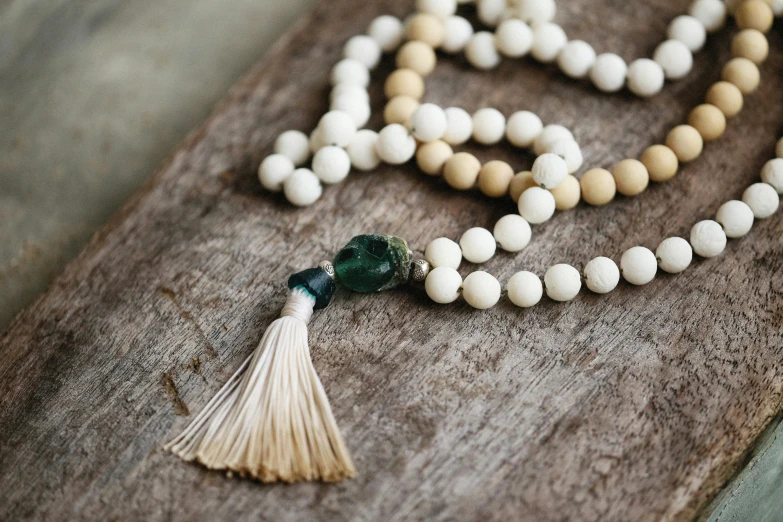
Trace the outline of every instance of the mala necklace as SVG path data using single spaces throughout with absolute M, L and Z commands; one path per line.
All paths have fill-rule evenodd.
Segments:
M 477 0 L 478 20 L 495 31 L 475 31 L 467 19 L 457 15 L 458 0 L 417 0 L 417 12 L 404 22 L 384 15 L 371 22 L 367 35 L 351 37 L 331 74 L 330 108 L 310 135 L 292 130 L 279 135 L 274 150 L 259 166 L 259 180 L 268 191 L 283 192 L 292 205 L 310 206 L 322 195 L 322 185 L 342 182 L 352 168 L 371 171 L 382 162 L 397 165 L 414 159 L 425 175 L 441 175 L 454 190 L 478 188 L 489 197 L 511 196 L 520 212 L 502 217 L 491 232 L 478 226 L 465 231 L 458 243 L 440 236 L 426 246 L 424 259 L 415 259 L 404 238 L 380 234 L 355 236 L 333 259 L 289 277 L 290 293 L 279 318 L 270 325 L 257 348 L 186 429 L 165 447 L 183 459 L 267 482 L 310 480 L 337 481 L 354 476 L 355 470 L 320 381 L 311 363 L 306 328 L 313 311 L 327 307 L 338 283 L 356 292 L 380 292 L 410 281 L 423 282 L 426 293 L 435 303 L 450 303 L 461 297 L 472 307 L 483 310 L 494 306 L 503 295 L 499 281 L 486 271 L 474 271 L 463 279 L 457 270 L 463 259 L 478 264 L 488 261 L 498 248 L 515 253 L 531 241 L 531 226 L 549 220 L 556 210 L 571 210 L 581 199 L 591 205 L 605 205 L 617 195 L 639 196 L 650 183 L 671 180 L 681 164 L 700 157 L 705 141 L 717 140 L 760 82 L 759 66 L 769 53 L 767 36 L 776 15 L 783 15 L 783 0 L 694 0 L 687 14 L 674 19 L 652 59 L 638 58 L 628 65 L 616 53 L 596 54 L 591 45 L 581 40 L 569 41 L 563 29 L 552 21 L 556 10 L 554 0 Z M 436 68 L 435 48 L 450 55 L 464 51 L 468 63 L 481 70 L 494 69 L 503 57 L 518 58 L 528 55 L 543 63 L 555 62 L 566 77 L 588 78 L 599 91 L 616 92 L 625 87 L 639 97 L 658 94 L 667 80 L 676 80 L 690 73 L 693 53 L 701 49 L 708 34 L 722 29 L 730 13 L 740 30 L 731 41 L 732 58 L 722 68 L 722 80 L 711 86 L 702 105 L 693 108 L 686 123 L 669 130 L 664 143 L 649 146 L 638 159 L 623 159 L 611 169 L 592 168 L 575 178 L 583 163 L 582 151 L 567 127 L 544 123 L 531 111 L 517 111 L 507 119 L 498 109 L 483 108 L 471 115 L 461 108 L 422 103 L 426 77 Z M 609 257 L 597 257 L 586 263 L 583 274 L 568 264 L 551 265 L 542 279 L 528 271 L 517 272 L 506 284 L 506 295 L 518 307 L 534 307 L 545 293 L 553 301 L 569 301 L 578 295 L 583 280 L 590 291 L 601 294 L 613 291 L 621 277 L 635 286 L 650 283 L 659 269 L 679 274 L 690 265 L 694 253 L 706 259 L 721 254 L 729 238 L 740 238 L 749 232 L 755 220 L 768 218 L 777 211 L 783 187 L 783 138 L 777 144 L 776 157 L 763 166 L 760 182 L 748 186 L 740 200 L 724 202 L 713 220 L 703 220 L 692 227 L 689 240 L 669 236 L 653 251 L 637 245 L 622 253 L 619 268 Z M 489 146 L 505 139 L 516 147 L 531 148 L 537 157 L 530 171 L 517 173 L 504 161 L 481 162 L 471 154 L 452 150 L 470 139 Z M 384 83 L 386 125 L 379 133 L 363 128 L 371 116 L 367 86 L 383 52 L 396 52 L 397 68 Z M 311 160 L 311 169 L 300 167 Z

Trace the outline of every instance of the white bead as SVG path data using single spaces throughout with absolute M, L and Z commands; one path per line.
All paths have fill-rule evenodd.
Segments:
M 477 13 L 480 21 L 487 26 L 494 27 L 498 25 L 505 13 L 506 5 L 506 0 L 477 0 Z
M 572 78 L 578 79 L 586 77 L 594 63 L 596 59 L 596 54 L 593 48 L 587 43 L 581 40 L 574 40 L 567 43 L 560 53 L 557 59 L 559 67 L 563 73 Z
M 705 26 L 697 19 L 692 16 L 682 15 L 673 19 L 669 26 L 667 34 L 670 39 L 678 40 L 685 44 L 691 52 L 696 52 L 702 49 L 706 40 L 706 33 Z
M 762 169 L 761 176 L 762 181 L 772 186 L 776 190 L 778 194 L 783 194 L 783 158 L 775 158 L 767 162 Z
M 778 17 L 783 16 L 783 0 L 771 0 L 771 7 L 773 11 L 774 15 Z
M 496 242 L 503 250 L 510 252 L 517 252 L 523 249 L 529 244 L 531 237 L 531 228 L 527 221 L 521 216 L 517 214 L 510 214 L 503 217 L 497 221 L 493 230 L 493 235 Z
M 258 174 L 259 179 L 263 187 L 272 192 L 280 192 L 284 181 L 293 173 L 295 167 L 291 159 L 281 154 L 277 153 L 268 156 L 263 160 L 259 167 Z
M 402 41 L 404 34 L 404 27 L 401 21 L 394 16 L 384 15 L 374 19 L 371 23 L 368 29 L 368 35 L 376 41 L 384 52 L 390 52 L 398 48 Z
M 529 111 L 519 111 L 512 114 L 509 118 L 506 127 L 506 137 L 511 144 L 518 147 L 530 147 L 543 130 L 543 124 L 540 118 L 535 114 Z
M 690 235 L 690 243 L 695 253 L 705 258 L 710 258 L 719 255 L 725 248 L 727 241 L 727 237 L 720 224 L 712 220 L 704 220 L 697 223 L 692 227 Z
M 343 53 L 345 58 L 354 59 L 361 63 L 367 68 L 371 70 L 375 68 L 380 61 L 382 51 L 377 41 L 370 36 L 362 35 L 358 35 L 351 38 L 346 42 Z
M 353 138 L 357 129 L 353 119 L 350 114 L 344 111 L 336 110 L 332 110 L 323 115 L 318 124 L 319 140 L 326 145 L 334 145 L 344 147 L 348 145 Z
M 447 128 L 447 119 L 444 110 L 432 103 L 423 103 L 414 112 L 410 120 L 410 125 L 413 135 L 419 140 L 423 142 L 429 142 L 441 139 L 445 133 Z
M 614 261 L 606 257 L 596 257 L 587 263 L 584 269 L 584 274 L 587 287 L 595 293 L 604 294 L 614 290 L 619 282 L 620 277 L 620 273 L 618 268 Z
M 358 131 L 351 142 L 346 149 L 351 161 L 351 165 L 358 170 L 367 171 L 375 169 L 380 164 L 380 159 L 376 151 L 376 143 L 378 138 L 378 134 L 372 130 L 364 129 Z
M 655 256 L 648 248 L 637 246 L 629 249 L 624 252 L 621 258 L 620 265 L 623 278 L 630 283 L 636 285 L 643 285 L 648 283 L 654 279 L 657 271 L 657 260 Z
M 465 48 L 465 56 L 469 63 L 479 70 L 489 70 L 498 66 L 500 62 L 501 57 L 495 46 L 493 33 L 482 31 L 473 35 Z
M 371 109 L 369 103 L 359 98 L 350 97 L 352 96 L 345 94 L 337 97 L 330 103 L 330 110 L 338 110 L 343 111 L 349 114 L 353 120 L 356 128 L 361 128 L 367 123 L 371 115 Z
M 641 58 L 632 62 L 628 68 L 627 75 L 627 83 L 630 91 L 640 97 L 650 97 L 660 92 L 664 83 L 664 72 L 660 65 L 654 61 L 646 58 Z
M 399 124 L 386 125 L 379 133 L 376 145 L 376 150 L 381 160 L 387 163 L 395 165 L 404 163 L 411 159 L 415 153 L 416 149 L 416 142 L 405 127 Z
M 462 260 L 462 252 L 460 246 L 449 238 L 441 237 L 430 242 L 427 246 L 425 252 L 425 259 L 434 267 L 448 267 L 456 270 L 459 267 Z
M 537 157 L 533 164 L 531 171 L 534 181 L 541 187 L 550 190 L 557 188 L 569 173 L 567 165 L 563 158 L 555 154 L 550 153 L 546 153 Z
M 332 70 L 330 79 L 333 86 L 342 83 L 357 85 L 363 87 L 367 87 L 370 80 L 370 76 L 368 68 L 358 60 L 346 58 L 338 62 Z
M 480 227 L 474 227 L 463 233 L 459 243 L 463 257 L 469 262 L 478 264 L 488 261 L 495 253 L 497 245 L 494 236 L 487 230 Z
M 728 238 L 736 238 L 741 237 L 748 233 L 751 229 L 754 221 L 754 215 L 752 210 L 746 203 L 736 200 L 732 200 L 721 205 L 716 214 L 716 221 L 721 224 L 725 233 Z
M 330 102 L 343 95 L 347 95 L 352 98 L 361 100 L 368 104 L 370 103 L 370 97 L 367 89 L 359 85 L 342 83 L 339 83 L 332 88 L 330 92 Z
M 580 146 L 574 140 L 565 138 L 555 141 L 549 148 L 549 152 L 558 156 L 564 159 L 569 174 L 572 174 L 578 170 L 583 165 L 583 157 Z
M 453 268 L 443 266 L 437 267 L 430 271 L 425 280 L 425 290 L 428 296 L 435 302 L 441 304 L 447 304 L 455 301 L 459 296 L 459 292 L 463 282 L 459 273 Z
M 689 10 L 689 14 L 701 22 L 707 32 L 714 32 L 720 29 L 725 25 L 726 19 L 726 5 L 720 0 L 695 0 Z
M 526 23 L 518 19 L 513 18 L 503 21 L 497 28 L 495 34 L 495 44 L 498 50 L 504 55 L 508 57 L 515 58 L 521 57 L 529 53 L 533 43 L 533 32 Z
M 782 138 L 777 142 L 776 147 L 776 156 L 779 158 L 783 158 L 783 138 Z
M 519 18 L 529 23 L 543 23 L 550 22 L 554 19 L 556 12 L 556 5 L 554 0 L 520 0 L 517 7 L 517 11 Z
M 530 187 L 521 194 L 518 203 L 519 214 L 531 224 L 539 224 L 544 222 L 551 218 L 555 210 L 555 200 L 551 193 L 546 189 L 539 187 Z
M 556 264 L 547 270 L 544 277 L 544 284 L 546 288 L 547 295 L 553 300 L 561 302 L 568 301 L 576 297 L 581 287 L 581 277 L 578 271 L 573 267 L 567 264 Z
M 512 276 L 507 283 L 507 290 L 509 299 L 517 306 L 526 308 L 533 306 L 539 302 L 543 294 L 543 287 L 540 278 L 531 272 L 525 271 L 520 271 Z
M 323 140 L 320 132 L 317 126 L 311 133 L 309 137 L 309 145 L 311 154 L 317 152 L 321 148 L 327 145 Z
M 296 167 L 301 165 L 309 159 L 310 155 L 309 140 L 307 135 L 299 131 L 294 130 L 290 130 L 282 133 L 277 139 L 274 146 L 275 153 L 284 155 L 290 159 Z
M 457 0 L 417 0 L 416 5 L 417 11 L 424 13 L 428 13 L 437 16 L 441 18 L 445 18 L 454 14 L 457 9 Z
M 343 148 L 335 146 L 325 146 L 315 153 L 312 163 L 312 170 L 323 183 L 330 184 L 334 184 L 343 181 L 350 171 L 351 162 L 348 154 Z
M 675 80 L 683 78 L 691 71 L 693 63 L 692 53 L 684 43 L 678 40 L 666 40 L 657 47 L 654 54 L 654 60 L 662 67 L 666 79 Z
M 600 90 L 604 92 L 618 92 L 625 84 L 628 68 L 624 60 L 618 55 L 611 53 L 605 53 L 598 56 L 590 72 L 590 78 L 594 85 Z
M 741 200 L 746 203 L 751 209 L 756 219 L 764 219 L 773 215 L 777 209 L 779 204 L 779 197 L 775 189 L 770 185 L 766 183 L 755 183 L 747 188 L 744 192 Z
M 294 171 L 285 181 L 283 185 L 284 194 L 288 201 L 293 204 L 299 206 L 309 206 L 319 199 L 322 193 L 322 187 L 318 178 L 310 169 L 300 168 Z
M 531 55 L 540 62 L 545 63 L 549 63 L 554 61 L 567 42 L 567 37 L 561 26 L 551 23 L 542 23 L 533 27 L 534 41 L 531 50 Z
M 477 309 L 488 309 L 495 305 L 499 300 L 501 293 L 501 287 L 497 279 L 490 274 L 484 271 L 477 271 L 469 274 L 465 279 L 463 283 L 463 297 L 468 304 Z
M 458 145 L 466 142 L 471 136 L 473 132 L 473 121 L 471 115 L 466 111 L 457 107 L 451 107 L 444 110 L 447 121 L 447 128 L 442 140 L 451 145 Z
M 563 126 L 555 124 L 551 124 L 546 126 L 545 126 L 534 142 L 534 153 L 538 156 L 547 152 L 549 152 L 551 146 L 556 142 L 562 139 L 568 139 L 574 141 L 574 137 L 570 130 L 569 130 Z
M 493 108 L 483 108 L 475 112 L 472 117 L 473 137 L 477 142 L 486 145 L 490 145 L 498 143 L 503 137 L 505 133 L 505 117 L 501 112 Z
M 462 17 L 458 16 L 450 16 L 444 20 L 443 24 L 444 32 L 444 38 L 440 48 L 445 52 L 454 54 L 463 50 L 474 34 L 473 28 L 469 21 Z
M 670 237 L 662 241 L 658 246 L 655 254 L 660 268 L 668 273 L 675 274 L 684 271 L 690 264 L 692 260 L 692 249 L 689 243 L 685 239 L 678 237 Z

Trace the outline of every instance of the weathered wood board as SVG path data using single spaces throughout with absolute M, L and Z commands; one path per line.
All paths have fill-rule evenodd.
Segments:
M 374 296 L 340 292 L 331 307 L 315 315 L 310 328 L 313 357 L 360 473 L 357 478 L 337 485 L 266 486 L 234 479 L 181 462 L 161 449 L 208 400 L 259 341 L 264 328 L 280 311 L 287 275 L 329 257 L 353 235 L 374 230 L 404 236 L 418 250 L 439 234 L 455 237 L 470 226 L 490 226 L 514 205 L 452 190 L 409 165 L 353 175 L 307 210 L 297 210 L 259 188 L 254 171 L 278 133 L 289 128 L 310 129 L 325 109 L 328 69 L 339 57 L 343 41 L 384 11 L 404 16 L 412 3 L 325 1 L 265 59 L 67 269 L 36 304 L 17 317 L 0 340 L 0 519 L 476 520 L 679 520 L 692 518 L 737 467 L 758 433 L 780 408 L 783 389 L 783 213 L 756 225 L 747 238 L 731 242 L 720 258 L 699 262 L 680 276 L 661 275 L 643 289 L 623 284 L 609 296 L 583 295 L 566 305 L 547 301 L 527 311 L 506 302 L 484 313 L 464 305 L 434 306 L 416 287 Z M 555 261 L 582 265 L 597 254 L 615 257 L 632 245 L 654 246 L 666 235 L 686 235 L 693 222 L 710 217 L 724 200 L 738 198 L 770 155 L 783 120 L 781 35 L 777 26 L 770 37 L 774 53 L 762 68 L 763 84 L 720 140 L 670 182 L 599 209 L 582 206 L 535 228 L 533 244 L 517 255 L 497 255 L 485 268 L 505 280 L 522 267 L 540 273 Z M 700 101 L 728 55 L 728 29 L 709 41 L 689 78 L 670 85 L 653 100 L 604 95 L 528 60 L 507 61 L 491 75 L 470 70 L 461 60 L 443 60 L 428 84 L 427 99 L 472 110 L 489 104 L 506 112 L 532 108 L 546 121 L 570 126 L 583 146 L 587 165 L 606 167 L 658 140 Z M 672 17 L 685 11 L 688 2 L 586 0 L 558 6 L 568 34 L 630 58 L 650 54 Z M 533 158 L 504 147 L 477 150 L 483 160 L 503 156 L 521 171 Z M 380 82 L 374 82 L 373 102 L 381 107 Z

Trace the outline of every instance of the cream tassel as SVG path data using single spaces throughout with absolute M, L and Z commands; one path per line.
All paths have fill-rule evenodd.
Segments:
M 340 481 L 355 475 L 355 469 L 332 413 L 326 394 L 312 364 L 307 339 L 307 325 L 313 313 L 314 298 L 299 287 L 291 291 L 279 318 L 270 325 L 259 345 L 204 409 L 180 435 L 164 447 L 187 461 L 196 461 L 211 469 L 225 469 L 266 482 L 294 482 L 304 480 Z

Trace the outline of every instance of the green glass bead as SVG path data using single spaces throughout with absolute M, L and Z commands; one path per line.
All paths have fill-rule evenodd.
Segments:
M 395 236 L 376 234 L 368 234 L 354 237 L 343 249 L 339 251 L 333 263 L 337 278 L 343 285 L 352 290 L 363 293 L 384 291 L 393 288 L 402 283 L 407 282 L 411 268 L 412 254 L 405 240 Z
M 329 274 L 321 268 L 311 268 L 295 274 L 289 277 L 288 282 L 289 289 L 293 289 L 299 287 L 305 290 L 315 299 L 314 310 L 323 309 L 328 305 L 336 289 L 335 283 Z

